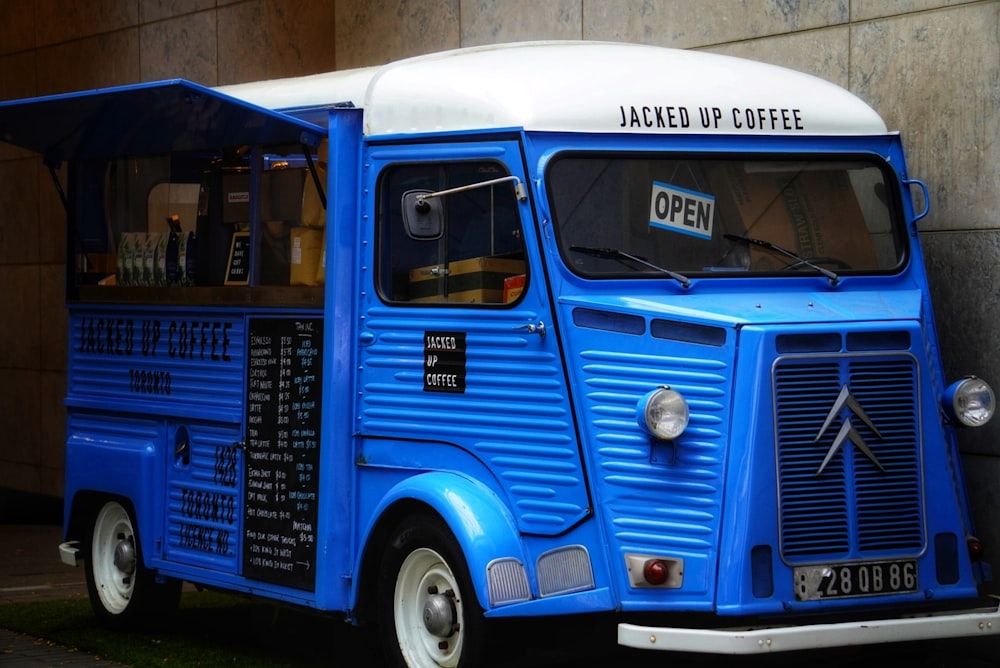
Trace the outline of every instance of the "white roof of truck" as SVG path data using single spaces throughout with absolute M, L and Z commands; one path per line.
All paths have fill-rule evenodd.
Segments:
M 611 133 L 795 135 L 879 135 L 887 132 L 884 122 L 874 110 L 851 92 L 818 77 L 770 64 L 711 53 L 623 43 L 554 41 L 516 43 L 452 50 L 361 69 L 219 87 L 220 92 L 266 108 L 290 113 L 347 104 L 364 109 L 364 126 L 366 135 L 403 134 L 520 127 L 526 130 Z

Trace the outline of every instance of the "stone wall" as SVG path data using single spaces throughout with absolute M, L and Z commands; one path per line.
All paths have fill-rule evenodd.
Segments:
M 948 379 L 975 372 L 1000 387 L 1000 351 L 991 329 L 1000 323 L 1000 140 L 1000 0 L 712 0 L 237 0 L 36 0 L 0 2 L 0 100 L 170 78 L 185 78 L 210 86 L 369 65 L 448 48 L 533 39 L 577 39 L 627 41 L 706 50 L 758 59 L 810 72 L 851 89 L 874 107 L 905 140 L 911 175 L 929 185 L 931 212 L 920 223 Z M 0 486 L 60 497 L 62 491 L 66 323 L 63 305 L 64 231 L 58 198 L 36 156 L 0 144 L 0 336 Z M 1000 525 L 991 509 L 997 507 L 995 481 L 1000 479 L 1000 418 L 981 431 L 961 435 L 980 530 L 989 545 L 1000 546 Z

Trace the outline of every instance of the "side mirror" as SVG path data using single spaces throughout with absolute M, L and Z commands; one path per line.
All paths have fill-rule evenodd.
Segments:
M 402 207 L 404 228 L 409 237 L 416 240 L 435 240 L 441 238 L 443 231 L 443 215 L 440 198 L 434 197 L 426 197 L 433 191 L 421 189 L 404 192 L 402 199 Z

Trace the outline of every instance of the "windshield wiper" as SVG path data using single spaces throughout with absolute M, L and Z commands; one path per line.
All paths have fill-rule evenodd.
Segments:
M 585 253 L 595 257 L 616 259 L 620 261 L 629 260 L 666 275 L 677 281 L 686 289 L 690 286 L 690 279 L 683 275 L 664 268 L 654 264 L 642 258 L 615 248 L 605 248 L 571 245 L 570 250 Z
M 768 241 L 756 238 L 732 234 L 725 234 L 724 238 L 731 240 L 737 240 L 749 244 L 755 245 L 786 256 L 796 261 L 794 265 L 788 266 L 804 265 L 816 270 L 828 279 L 832 287 L 839 283 L 840 277 L 834 272 L 822 267 L 799 255 L 778 245 Z

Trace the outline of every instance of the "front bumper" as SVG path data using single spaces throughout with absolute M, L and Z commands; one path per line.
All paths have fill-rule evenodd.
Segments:
M 623 646 L 647 650 L 742 655 L 886 643 L 978 636 L 991 636 L 1000 633 L 1000 608 L 996 602 L 992 606 L 955 612 L 910 615 L 887 619 L 787 626 L 708 629 L 644 626 L 624 623 L 618 625 L 618 643 Z

